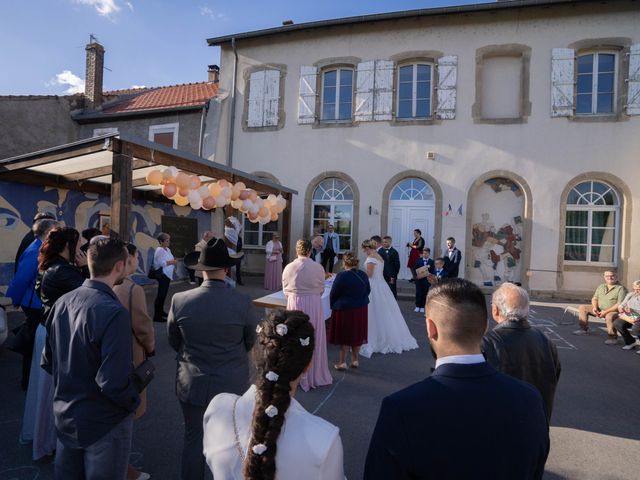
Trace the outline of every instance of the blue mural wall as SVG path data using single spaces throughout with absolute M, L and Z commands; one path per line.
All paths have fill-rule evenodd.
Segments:
M 15 254 L 22 239 L 31 227 L 33 218 L 37 212 L 52 212 L 59 221 L 80 231 L 89 227 L 99 228 L 101 215 L 110 215 L 110 198 L 106 196 L 90 193 L 0 181 L 0 291 L 4 292 L 13 275 Z M 160 232 L 161 219 L 163 215 L 167 216 L 186 217 L 198 219 L 198 236 L 211 229 L 211 213 L 203 210 L 195 211 L 188 207 L 181 207 L 168 203 L 134 200 L 132 205 L 130 238 L 138 248 L 140 262 L 139 271 L 141 279 L 145 278 L 148 266 L 152 261 L 154 250 L 158 245 L 156 237 Z

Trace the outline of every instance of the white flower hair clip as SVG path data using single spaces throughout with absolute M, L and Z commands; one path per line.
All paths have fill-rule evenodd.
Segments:
M 278 415 L 278 409 L 274 405 L 270 405 L 265 409 L 265 413 L 268 417 L 272 418 Z
M 288 332 L 288 329 L 286 325 L 284 324 L 279 324 L 277 325 L 276 326 L 276 333 L 281 336 L 285 336 Z
M 252 449 L 253 453 L 257 455 L 261 455 L 267 450 L 267 446 L 263 444 L 257 444 L 252 447 Z
M 262 332 L 263 328 L 261 325 L 257 325 L 256 328 L 256 333 L 258 333 L 258 334 Z
M 265 374 L 265 378 L 270 381 L 275 382 L 279 379 L 279 375 L 276 373 L 272 371 L 270 371 Z
M 301 345 L 304 346 L 309 346 L 310 342 L 310 337 L 305 337 L 307 338 L 300 338 L 299 340 Z

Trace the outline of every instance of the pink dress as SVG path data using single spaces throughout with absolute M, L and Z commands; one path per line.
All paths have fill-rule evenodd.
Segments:
M 282 265 L 283 261 L 282 254 L 282 243 L 270 241 L 266 245 L 265 251 L 266 255 L 265 260 L 264 288 L 268 290 L 280 290 L 282 287 Z
M 329 370 L 328 363 L 325 320 L 321 301 L 321 297 L 324 291 L 324 270 L 321 265 L 306 257 L 299 257 L 285 267 L 282 277 L 284 292 L 287 298 L 287 310 L 299 310 L 308 315 L 315 330 L 315 347 L 311 366 L 305 375 L 301 378 L 300 385 L 304 391 L 321 386 L 332 384 L 332 377 Z

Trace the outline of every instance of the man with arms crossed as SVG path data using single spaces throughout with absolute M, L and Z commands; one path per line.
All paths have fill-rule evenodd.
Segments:
M 51 310 L 46 323 L 48 337 L 43 354 L 42 367 L 53 375 L 54 393 L 54 417 L 58 436 L 55 463 L 55 480 L 85 479 L 90 480 L 125 480 L 129 460 L 134 412 L 139 403 L 138 389 L 132 378 L 132 340 L 130 315 L 113 292 L 112 287 L 124 279 L 126 272 L 125 265 L 129 257 L 123 241 L 99 236 L 94 238 L 88 250 L 88 262 L 91 278 L 78 288 L 60 297 Z
M 481 341 L 487 326 L 486 302 L 483 293 L 472 283 L 458 278 L 432 286 L 427 298 L 427 334 L 433 352 L 437 359 L 435 369 L 430 377 L 384 399 L 368 451 L 364 475 L 365 480 L 439 479 L 443 478 L 508 480 L 541 479 L 549 450 L 548 425 L 541 396 L 534 387 L 497 371 L 487 363 L 481 353 Z

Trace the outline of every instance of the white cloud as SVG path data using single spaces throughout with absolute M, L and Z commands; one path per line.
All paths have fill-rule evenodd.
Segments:
M 132 3 L 128 1 L 125 1 L 125 3 L 129 9 L 133 12 L 134 11 L 134 7 Z
M 200 14 L 203 16 L 207 16 L 213 20 L 221 20 L 226 18 L 226 16 L 222 13 L 215 12 L 214 10 L 209 7 L 205 6 L 201 7 L 200 8 Z
M 66 94 L 70 94 L 83 93 L 85 89 L 85 84 L 84 80 L 74 74 L 69 70 L 65 70 L 58 74 L 52 79 L 48 83 L 47 81 L 47 86 L 52 86 L 61 85 L 70 86 L 63 92 Z
M 145 85 L 133 85 L 129 88 L 134 89 L 140 89 L 147 88 L 147 86 Z
M 99 15 L 104 16 L 110 18 L 115 14 L 120 11 L 121 7 L 116 3 L 116 0 L 73 0 L 75 3 L 92 6 L 95 8 Z M 124 2 L 128 4 L 131 9 L 133 8 L 130 2 Z

